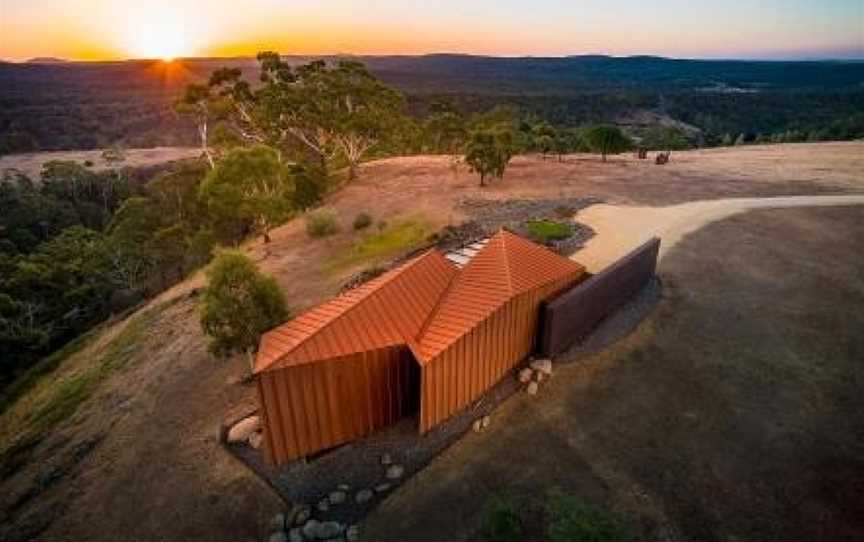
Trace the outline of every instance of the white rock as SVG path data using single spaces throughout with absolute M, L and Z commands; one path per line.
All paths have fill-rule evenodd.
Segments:
M 343 526 L 339 522 L 331 521 L 324 521 L 326 522 L 319 523 L 317 529 L 316 537 L 320 539 L 330 539 L 339 536 L 343 530 Z
M 346 492 L 350 490 L 350 485 L 344 483 L 337 485 L 337 489 L 341 491 L 345 491 Z
M 386 477 L 391 480 L 400 479 L 404 473 L 404 467 L 400 465 L 391 465 L 386 471 Z
M 232 443 L 239 443 L 247 440 L 251 434 L 259 430 L 261 426 L 259 416 L 250 416 L 238 422 L 228 431 L 227 438 L 227 442 Z
M 481 432 L 482 428 L 482 419 L 478 419 L 473 422 L 473 423 L 472 427 L 474 432 L 478 433 Z
M 537 383 L 541 383 L 543 381 L 545 377 L 544 373 L 538 371 L 538 372 L 535 373 L 535 380 Z
M 338 490 L 330 493 L 328 497 L 330 503 L 336 505 L 340 504 L 345 502 L 347 496 L 345 492 L 340 490 Z
M 538 390 L 538 386 L 537 382 L 531 381 L 526 388 L 526 392 L 530 395 L 534 395 L 536 394 Z
M 248 438 L 248 442 L 253 449 L 259 449 L 263 442 L 263 435 L 261 431 L 256 431 L 251 434 Z
M 392 464 L 393 460 L 389 453 L 386 453 L 381 456 L 381 464 L 386 466 Z
M 322 512 L 327 512 L 329 509 L 329 504 L 328 498 L 325 497 L 319 501 L 317 505 L 317 509 Z
M 392 487 L 392 483 L 383 483 L 376 485 L 374 488 L 375 492 L 380 493 L 382 493 L 387 491 Z
M 552 376 L 552 361 L 549 359 L 539 359 L 531 362 L 530 367 L 536 371 L 543 373 L 547 376 Z
M 300 528 L 296 527 L 291 529 L 288 533 L 288 542 L 304 542 L 304 537 Z
M 268 542 L 289 542 L 288 537 L 284 531 L 279 531 L 271 534 L 268 539 Z
M 372 490 L 368 489 L 362 489 L 356 493 L 355 498 L 355 502 L 358 504 L 363 504 L 369 501 L 373 498 L 374 494 Z
M 533 371 L 530 367 L 526 367 L 521 370 L 518 375 L 518 379 L 520 383 L 528 383 L 532 379 Z
M 359 525 L 352 525 L 347 528 L 346 533 L 346 538 L 347 542 L 357 542 L 360 537 L 360 529 Z
M 481 425 L 483 429 L 484 429 L 488 428 L 491 423 L 491 419 L 489 415 L 486 415 L 481 418 Z
M 311 519 L 305 523 L 302 528 L 302 535 L 308 540 L 314 540 L 318 535 L 319 530 L 320 522 L 314 519 Z

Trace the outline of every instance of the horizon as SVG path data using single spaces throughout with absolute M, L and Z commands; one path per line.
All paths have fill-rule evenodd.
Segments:
M 643 5 L 636 0 L 624 0 L 612 9 L 598 0 L 587 0 L 577 6 L 558 0 L 539 0 L 528 10 L 512 0 L 465 5 L 449 0 L 434 6 L 377 0 L 370 4 L 339 0 L 309 4 L 282 5 L 269 0 L 251 0 L 240 10 L 225 0 L 212 0 L 205 11 L 197 0 L 131 0 L 120 5 L 103 0 L 4 0 L 0 25 L 5 40 L 0 45 L 0 58 L 14 63 L 36 58 L 58 58 L 73 62 L 149 59 L 249 57 L 264 49 L 300 56 L 412 56 L 446 54 L 499 57 L 644 56 L 700 60 L 864 60 L 864 7 L 855 0 L 831 0 L 816 6 L 802 2 L 769 1 L 744 3 L 731 7 L 673 0 L 661 10 Z

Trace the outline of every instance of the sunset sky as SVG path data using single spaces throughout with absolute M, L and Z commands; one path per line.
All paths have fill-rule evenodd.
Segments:
M 511 0 L 439 0 L 431 3 L 408 0 L 321 0 L 304 2 L 283 0 L 0 0 L 0 58 L 12 60 L 49 56 L 80 60 L 193 56 L 239 56 L 270 48 L 285 53 L 413 54 L 435 52 L 455 52 L 498 55 L 651 54 L 677 57 L 734 58 L 864 58 L 864 0 L 742 0 L 733 2 L 672 0 L 652 6 L 638 0 L 537 0 L 519 2 Z

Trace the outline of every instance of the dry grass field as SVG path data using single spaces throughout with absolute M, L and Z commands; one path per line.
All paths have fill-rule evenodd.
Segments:
M 117 167 L 144 168 L 182 159 L 197 157 L 200 153 L 200 149 L 181 147 L 160 147 L 147 149 L 128 149 L 124 151 L 125 159 L 116 165 L 110 164 L 104 160 L 101 150 L 74 151 L 61 151 L 26 153 L 10 155 L 0 157 L 0 172 L 9 169 L 15 169 L 23 172 L 34 181 L 38 181 L 43 165 L 51 161 L 72 161 L 80 163 L 91 162 L 93 170 L 98 171 Z
M 550 453 L 572 454 L 573 445 L 591 454 L 569 460 L 545 482 L 586 488 L 586 498 L 625 508 L 631 506 L 611 477 L 644 449 L 650 465 L 695 469 L 679 490 L 657 472 L 627 471 L 628 478 L 653 491 L 648 500 L 685 533 L 701 534 L 720 521 L 703 509 L 710 498 L 723 498 L 734 515 L 735 492 L 749 487 L 745 463 L 711 463 L 723 449 L 733 454 L 751 440 L 736 441 L 767 423 L 791 423 L 817 440 L 823 436 L 814 420 L 831 421 L 831 393 L 847 389 L 838 383 L 850 366 L 844 361 L 798 399 L 799 367 L 772 369 L 771 356 L 801 364 L 808 353 L 831 347 L 823 338 L 837 330 L 832 310 L 853 315 L 860 307 L 855 281 L 862 277 L 861 261 L 841 260 L 848 275 L 830 275 L 829 263 L 848 256 L 855 242 L 861 247 L 861 216 L 851 211 L 839 217 L 826 210 L 811 216 L 804 210 L 769 212 L 771 219 L 738 217 L 688 236 L 661 269 L 670 297 L 646 326 L 607 353 L 562 375 L 534 406 L 517 401 L 506 405 L 492 435 L 515 431 L 494 446 L 471 437 L 430 467 L 432 473 L 455 468 L 473 478 L 472 464 L 485 473 L 492 472 L 481 462 L 506 442 L 521 443 L 520 428 L 528 435 L 560 414 L 587 423 L 590 408 L 600 417 L 570 436 L 577 440 L 550 444 Z M 55 394 L 60 385 L 115 356 L 123 358 L 79 409 L 25 452 L 18 468 L 0 481 L 0 540 L 261 540 L 267 532 L 267 518 L 283 506 L 267 486 L 221 449 L 217 441 L 218 426 L 255 406 L 253 388 L 241 384 L 242 360 L 216 361 L 209 356 L 198 325 L 195 288 L 203 284 L 199 274 L 150 302 L 145 326 L 139 314 L 107 326 L 0 418 L 3 447 L 29 428 L 31 412 Z M 371 262 L 362 260 L 333 265 L 368 234 L 354 232 L 349 224 L 361 210 L 391 224 L 412 219 L 431 231 L 470 218 L 466 199 L 596 197 L 611 203 L 655 206 L 707 199 L 789 195 L 864 194 L 864 142 L 713 149 L 674 154 L 672 163 L 662 167 L 622 155 L 603 165 L 597 157 L 571 156 L 564 163 L 532 157 L 517 157 L 504 179 L 483 190 L 465 169 L 453 174 L 448 157 L 405 157 L 364 164 L 360 179 L 333 194 L 326 203 L 342 223 L 340 234 L 312 241 L 301 218 L 277 229 L 269 246 L 253 240 L 246 247 L 264 270 L 275 275 L 294 314 L 334 293 L 347 277 Z M 702 423 L 700 437 L 724 445 L 693 466 L 675 451 L 688 446 L 686 426 L 660 424 L 645 412 L 674 415 L 641 379 L 651 376 L 658 385 L 680 376 L 693 385 L 685 390 L 710 392 L 715 381 L 722 386 L 707 398 L 722 399 L 736 418 L 720 418 L 707 407 L 716 403 L 692 397 L 696 422 L 678 412 L 679 423 Z M 807 280 L 787 314 L 760 314 L 753 330 L 741 324 L 718 336 L 688 325 L 706 314 L 749 316 L 748 308 L 763 307 L 777 298 L 765 298 L 756 287 L 780 277 L 783 286 L 795 290 L 796 279 Z M 816 405 L 813 419 L 765 417 L 747 425 L 751 411 L 734 412 L 734 401 L 754 390 L 765 394 L 753 416 L 787 406 Z M 416 481 L 380 509 L 371 525 L 393 518 L 387 511 L 422 509 L 437 502 L 433 483 L 424 494 Z M 715 364 L 699 365 L 735 352 L 730 345 L 751 345 L 761 350 L 735 363 L 731 377 Z M 452 519 L 470 537 L 474 526 L 473 499 L 463 515 Z M 759 360 L 766 379 L 751 385 L 744 380 L 751 360 Z M 816 284 L 842 284 L 830 298 L 839 305 L 833 309 Z M 844 445 L 852 417 L 827 436 Z M 810 297 L 816 300 L 820 319 L 810 321 L 802 315 Z M 730 273 L 711 279 L 703 254 Z M 604 387 L 595 393 L 585 372 L 603 374 Z M 778 252 L 764 267 L 756 257 L 775 244 Z M 669 372 L 663 356 L 683 352 L 690 349 Z M 630 433 L 597 433 L 607 426 L 631 425 Z M 836 355 L 859 352 L 849 336 Z M 793 343 L 780 334 L 787 323 L 796 325 Z M 756 506 L 762 493 L 754 489 L 743 501 Z M 787 403 L 773 403 L 772 393 L 794 395 Z M 789 474 L 792 463 L 788 462 L 767 473 Z M 800 266 L 802 273 L 784 272 L 783 261 Z M 692 513 L 700 524 L 692 528 L 681 518 Z M 737 295 L 730 298 L 710 293 L 720 287 Z M 658 326 L 684 338 L 678 345 Z M 771 478 L 761 471 L 753 483 L 764 484 Z M 723 420 L 741 420 L 740 428 L 721 425 Z M 607 463 L 590 462 L 606 453 L 613 453 Z M 441 480 L 460 484 L 455 471 Z M 754 329 L 776 334 L 767 342 Z M 729 533 L 747 535 L 732 522 Z M 476 464 L 465 450 L 479 450 Z M 406 533 L 419 533 L 400 519 Z M 718 484 L 723 479 L 739 481 L 739 485 Z M 601 414 L 593 403 L 608 405 Z

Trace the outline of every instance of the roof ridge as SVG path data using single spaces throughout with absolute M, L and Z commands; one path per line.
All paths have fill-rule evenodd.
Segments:
M 413 342 L 417 343 L 418 351 L 415 355 L 420 361 L 419 351 L 422 349 L 418 347 L 422 344 L 421 338 L 428 328 L 428 327 L 440 310 L 442 303 L 446 299 L 448 294 L 463 272 L 463 269 L 458 269 L 449 280 L 447 286 L 438 297 L 436 302 L 430 311 L 416 335 L 412 340 Z
M 363 302 L 371 298 L 382 290 L 387 285 L 400 276 L 406 271 L 411 268 L 430 254 L 437 251 L 434 247 L 424 253 L 388 271 L 383 275 L 375 278 L 387 278 L 378 285 L 360 297 L 342 312 L 335 316 L 324 325 L 318 327 L 311 333 L 288 350 L 282 352 L 279 356 L 272 360 L 265 366 L 256 368 L 254 372 L 261 372 L 277 363 L 293 352 L 302 345 L 316 336 L 335 322 L 344 317 Z M 348 293 L 369 284 L 368 282 L 357 286 L 324 303 L 331 302 Z M 317 305 L 303 314 L 321 306 Z M 272 330 L 278 329 L 281 325 Z M 389 277 L 384 276 L 389 273 Z
M 499 233 L 501 240 L 501 250 L 504 261 L 504 265 L 506 270 L 507 286 L 509 292 L 511 296 L 515 294 L 513 287 L 512 273 L 511 269 L 509 253 L 507 247 L 507 237 L 504 228 L 501 228 Z

